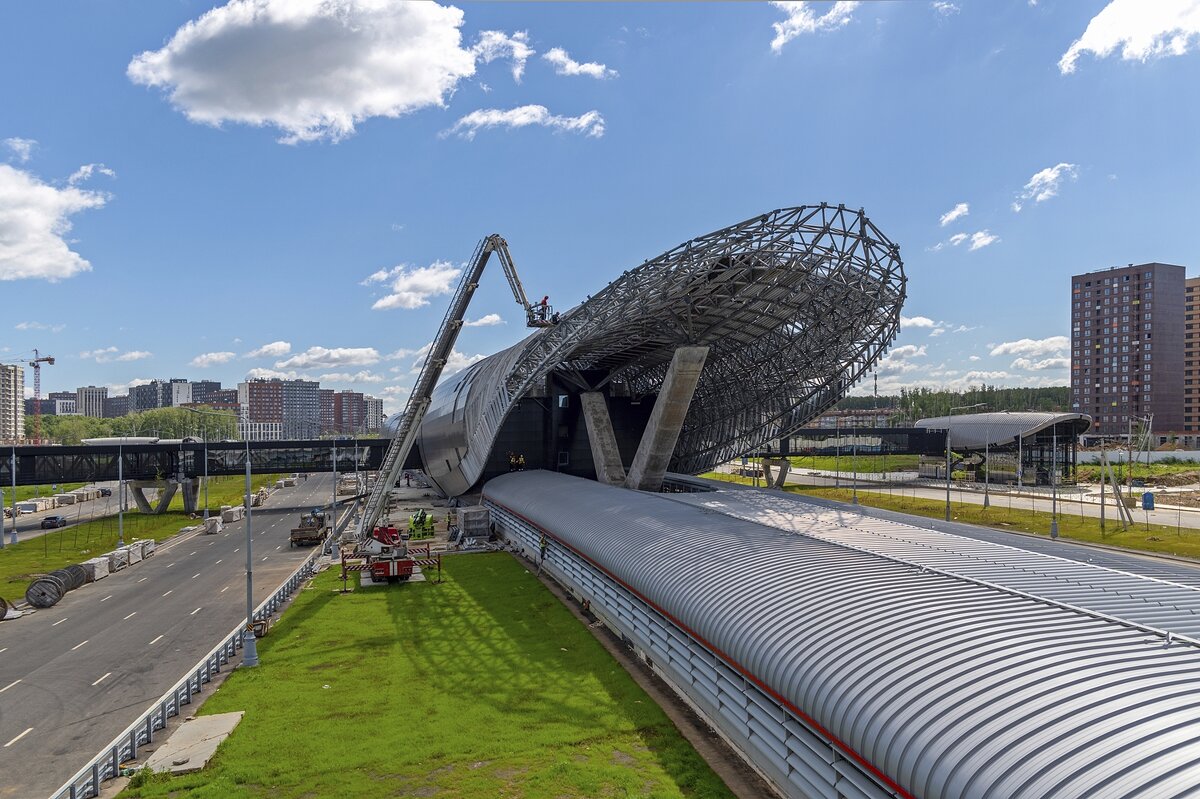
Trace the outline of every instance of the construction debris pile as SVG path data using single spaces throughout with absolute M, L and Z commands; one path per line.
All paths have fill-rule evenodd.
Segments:
M 153 555 L 156 549 L 156 542 L 152 540 L 136 540 L 125 546 L 79 564 L 74 564 L 38 577 L 30 584 L 25 593 L 26 601 L 35 608 L 49 608 L 58 603 L 68 591 L 74 590 L 90 582 L 94 582 L 120 570 L 142 561 Z

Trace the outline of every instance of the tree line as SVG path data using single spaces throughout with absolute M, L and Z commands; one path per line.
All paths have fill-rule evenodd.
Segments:
M 987 406 L 976 409 L 972 412 L 997 411 L 1030 411 L 1069 412 L 1070 390 L 1068 386 L 1032 388 L 1011 388 L 981 385 L 962 391 L 937 390 L 926 388 L 902 389 L 898 395 L 854 396 L 844 398 L 836 407 L 840 410 L 896 409 L 897 413 L 891 424 L 898 426 L 910 425 L 918 419 L 948 415 L 950 408 L 983 403 Z
M 214 411 L 204 408 L 204 414 L 198 414 L 183 408 L 172 407 L 147 410 L 113 418 L 100 418 L 71 415 L 42 415 L 42 440 L 53 444 L 78 445 L 82 439 L 127 436 L 133 437 L 150 436 L 171 439 L 194 437 L 215 441 L 238 438 L 237 417 L 233 411 Z M 33 439 L 34 417 L 28 414 L 25 419 L 26 438 Z

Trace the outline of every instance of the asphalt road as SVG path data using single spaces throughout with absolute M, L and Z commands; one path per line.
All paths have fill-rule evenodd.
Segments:
M 57 606 L 0 625 L 0 798 L 36 799 L 50 795 L 179 679 L 245 616 L 245 527 L 241 521 L 212 536 L 191 534 L 163 543 L 152 558 L 68 594 Z M 289 548 L 288 537 L 300 510 L 329 502 L 333 477 L 324 474 L 276 492 L 263 508 L 254 509 L 252 517 L 255 605 L 264 599 L 312 552 L 310 548 Z
M 116 492 L 117 487 L 116 483 L 101 482 L 89 485 L 109 488 L 113 495 L 85 502 L 33 513 L 22 513 L 17 518 L 18 541 L 23 541 L 55 530 L 50 529 L 44 530 L 40 527 L 42 520 L 49 516 L 62 515 L 67 517 L 68 523 L 67 527 L 57 529 L 67 529 L 75 524 L 115 515 L 118 511 Z M 4 544 L 9 544 L 12 527 L 12 519 L 8 518 L 4 520 Z M 6 507 L 11 507 L 10 494 L 5 490 Z M 44 486 L 44 493 L 50 493 L 50 486 Z

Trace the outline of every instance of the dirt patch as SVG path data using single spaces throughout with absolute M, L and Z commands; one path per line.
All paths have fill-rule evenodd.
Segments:
M 635 758 L 628 754 L 620 750 L 614 750 L 611 756 L 614 763 L 625 766 L 632 766 L 637 762 Z

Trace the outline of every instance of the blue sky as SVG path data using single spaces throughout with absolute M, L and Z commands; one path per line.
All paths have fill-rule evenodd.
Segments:
M 568 308 L 625 270 L 691 237 L 777 207 L 826 202 L 862 207 L 901 248 L 910 284 L 905 327 L 880 371 L 880 387 L 1066 384 L 1067 278 L 1075 272 L 1144 260 L 1200 266 L 1195 224 L 1200 157 L 1200 1 L 992 2 L 407 5 L 383 0 L 53 3 L 6 0 L 0 17 L 0 362 L 40 350 L 59 359 L 43 372 L 44 391 L 166 377 L 217 378 L 230 385 L 250 374 L 293 374 L 386 397 L 397 411 L 411 385 L 414 354 L 434 335 L 457 270 L 484 234 L 504 234 L 529 292 Z M 469 317 L 488 322 L 462 332 L 458 364 L 495 351 L 526 333 L 499 270 L 486 275 Z

